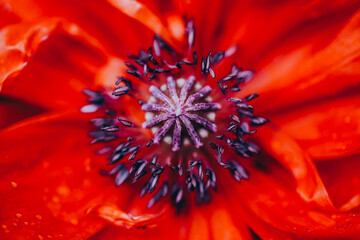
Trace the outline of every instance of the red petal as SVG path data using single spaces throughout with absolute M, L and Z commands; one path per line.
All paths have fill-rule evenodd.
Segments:
M 100 175 L 99 171 L 104 163 L 103 157 L 95 157 L 93 148 L 89 146 L 87 134 L 89 121 L 84 119 L 84 115 L 51 114 L 24 121 L 0 132 L 0 145 L 1 172 L 0 191 L 2 197 L 0 201 L 2 208 L 0 220 L 5 229 L 0 232 L 2 238 L 12 239 L 45 237 L 49 235 L 56 239 L 61 238 L 87 238 L 101 229 L 105 222 L 98 217 L 93 209 L 105 203 L 113 203 L 120 207 L 128 203 L 128 194 L 124 194 L 127 190 L 126 186 L 116 189 L 111 178 Z
M 266 236 L 269 236 L 274 229 L 297 235 L 291 238 L 298 239 L 307 239 L 310 237 L 316 237 L 322 239 L 329 237 L 341 239 L 355 237 L 360 229 L 360 214 L 353 212 L 346 212 L 342 213 L 335 209 L 331 210 L 322 208 L 318 208 L 312 204 L 305 203 L 295 192 L 288 183 L 292 181 L 291 178 L 283 179 L 278 177 L 279 170 L 275 169 L 279 167 L 274 165 L 265 158 L 263 164 L 268 167 L 266 172 L 262 172 L 255 168 L 249 164 L 244 163 L 247 169 L 250 173 L 250 179 L 238 185 L 227 184 L 223 185 L 229 195 L 229 199 L 234 204 L 238 204 L 239 208 L 234 207 L 234 211 L 244 208 L 256 217 L 271 226 L 272 228 L 266 227 L 262 224 L 258 222 L 254 222 L 254 218 L 247 218 L 246 214 L 244 215 L 247 221 L 253 229 L 261 236 L 264 231 Z M 230 181 L 229 177 L 223 176 L 225 181 Z
M 34 18 L 41 18 L 45 13 L 51 16 L 61 16 L 78 24 L 63 24 L 65 35 L 71 35 L 71 39 L 62 39 L 65 37 L 54 34 L 44 43 L 35 55 L 36 59 L 32 59 L 26 68 L 24 73 L 12 80 L 17 83 L 10 85 L 10 78 L 3 90 L 4 94 L 50 108 L 56 108 L 69 105 L 77 107 L 83 104 L 83 94 L 78 94 L 83 88 L 91 87 L 94 73 L 104 61 L 104 57 L 98 50 L 107 51 L 117 56 L 125 56 L 130 53 L 135 54 L 141 47 L 149 45 L 154 33 L 148 30 L 138 21 L 146 19 L 145 23 L 152 27 L 155 32 L 162 33 L 164 29 L 147 21 L 156 18 L 147 8 L 139 3 L 137 11 L 130 12 L 126 10 L 126 6 L 115 4 L 117 8 L 135 19 L 130 18 L 121 13 L 108 3 L 100 2 L 84 6 L 75 4 L 65 5 L 63 1 L 53 2 L 49 6 L 47 1 L 38 1 L 36 7 L 42 11 L 33 11 Z M 13 69 L 6 69 L 6 77 L 15 71 L 22 68 L 27 59 L 17 55 L 16 62 L 11 65 Z M 12 7 L 17 14 L 26 19 L 25 10 L 17 5 Z M 116 78 L 97 80 L 104 75 L 100 72 L 96 77 L 96 83 L 114 82 Z M 10 63 L 11 56 L 4 56 L 4 61 Z M 29 84 L 41 86 L 43 88 L 32 89 Z M 171 22 L 177 26 L 177 20 L 172 18 Z M 32 1 L 24 1 L 29 6 L 33 5 Z M 117 59 L 110 55 L 107 60 L 111 63 L 111 59 Z M 164 33 L 162 37 L 172 40 Z M 113 24 L 115 20 L 124 24 Z M 66 81 L 62 86 L 57 83 Z M 79 18 L 81 14 L 88 17 Z M 27 96 L 31 88 L 31 96 Z M 60 20 L 50 20 L 56 23 Z M 16 84 L 22 84 L 21 89 Z M 149 44 L 144 43 L 145 38 Z M 143 36 L 138 36 L 141 31 Z M 77 7 L 80 11 L 74 11 Z M 92 36 L 97 37 L 96 41 Z M 160 32 L 156 28 L 162 29 Z M 90 19 L 93 23 L 89 24 Z
M 333 41 L 324 48 L 315 52 L 311 45 L 305 46 L 294 51 L 284 56 L 280 56 L 267 65 L 262 71 L 257 74 L 254 78 L 244 89 L 244 94 L 255 91 L 261 94 L 262 96 L 258 103 L 257 109 L 262 111 L 291 105 L 320 98 L 333 96 L 345 90 L 359 86 L 359 77 L 358 64 L 360 40 L 360 35 L 357 30 L 360 25 L 360 10 L 352 16 L 352 17 L 334 39 Z
M 359 159 L 360 155 L 358 154 L 352 156 L 336 159 L 330 161 L 316 162 L 316 165 L 319 171 L 319 173 L 330 196 L 335 206 L 344 211 L 348 211 L 356 208 L 360 206 L 360 177 L 359 173 L 360 163 Z
M 313 160 L 325 160 L 350 155 L 360 151 L 360 97 L 356 96 L 341 98 L 330 101 L 324 101 L 319 104 L 307 106 L 303 108 L 298 108 L 279 115 L 269 116 L 270 119 L 278 125 L 281 126 L 284 131 L 298 142 L 302 149 L 306 151 Z
M 11 8 L 8 4 L 4 3 L 0 3 L 0 9 L 1 13 L 0 18 L 0 29 L 8 25 L 13 24 L 20 22 L 20 18 L 15 14 L 11 11 Z
M 15 101 L 0 97 L 0 116 L 2 116 L 0 119 L 0 129 L 7 127 L 7 126 L 26 118 L 39 114 L 43 112 L 43 110 L 38 108 L 37 107 L 25 104 Z
M 92 1 L 85 4 L 81 2 L 65 1 L 57 0 L 50 2 L 43 0 L 34 1 L 30 0 L 23 0 L 21 4 L 15 1 L 12 7 L 17 14 L 25 19 L 28 12 L 20 5 L 26 4 L 41 10 L 37 15 L 36 18 L 47 17 L 60 17 L 65 19 L 69 22 L 74 23 L 89 35 L 97 39 L 101 45 L 111 54 L 119 57 L 126 57 L 127 55 L 136 53 L 142 46 L 147 46 L 151 43 L 154 32 L 150 30 L 140 21 L 147 17 L 155 17 L 150 14 L 146 15 L 146 12 L 141 11 L 138 15 L 132 15 L 124 8 L 115 6 L 109 1 Z M 133 4 L 138 8 L 143 9 L 141 5 Z
M 17 75 L 7 79 L 4 84 L 2 90 L 2 94 L 28 102 L 46 108 L 74 107 L 78 108 L 86 103 L 86 97 L 81 93 L 84 88 L 88 88 L 94 85 L 93 80 L 94 74 L 101 65 L 105 63 L 104 55 L 99 52 L 99 50 L 77 38 L 69 35 L 60 28 L 57 28 L 48 39 L 41 44 L 24 69 Z
M 347 1 L 345 5 L 343 1 L 334 1 L 330 4 L 326 1 L 313 1 L 309 2 L 299 1 L 282 1 L 278 2 L 268 1 L 255 2 L 251 1 L 243 1 L 229 4 L 234 9 L 227 14 L 224 29 L 221 40 L 221 45 L 225 47 L 238 42 L 243 55 L 239 57 L 246 63 L 262 60 L 270 53 L 271 55 L 278 46 L 286 46 L 293 45 L 293 41 L 289 41 L 289 36 L 296 36 L 296 41 L 303 43 L 315 40 L 316 33 L 325 29 L 337 28 L 339 23 L 344 22 L 359 6 L 357 1 Z M 323 25 L 318 25 L 320 21 Z M 303 27 L 307 30 L 302 31 Z
M 131 18 L 135 19 L 146 26 L 154 32 L 162 36 L 166 41 L 170 43 L 171 39 L 168 31 L 162 23 L 159 17 L 152 12 L 147 6 L 135 0 L 108 0 L 112 5 Z M 171 35 L 176 38 L 180 41 L 184 39 L 184 35 L 176 33 Z M 184 25 L 180 23 L 180 27 L 179 32 L 184 33 Z
M 109 221 L 115 225 L 120 227 L 124 227 L 128 229 L 133 228 L 143 228 L 156 226 L 160 222 L 168 215 L 169 211 L 169 206 L 163 207 L 160 212 L 155 213 L 137 214 L 135 216 L 132 214 L 124 211 L 120 209 L 114 205 L 110 205 L 102 204 L 97 210 L 99 216 Z M 135 205 L 131 211 L 137 211 L 141 208 Z M 133 201 L 138 203 L 137 199 Z
M 216 195 L 211 204 L 202 206 L 196 206 L 190 203 L 189 212 L 184 212 L 179 215 L 170 214 L 157 226 L 144 229 L 133 229 L 125 230 L 121 228 L 108 227 L 93 237 L 92 240 L 110 238 L 115 240 L 126 239 L 189 239 L 193 240 L 204 239 L 213 239 L 217 240 L 230 239 L 246 239 L 250 240 L 252 237 L 248 229 L 241 219 L 231 211 L 225 203 L 225 199 L 219 199 L 220 195 Z
M 332 209 L 333 207 L 331 202 L 315 166 L 310 158 L 299 146 L 293 139 L 280 130 L 273 130 L 267 127 L 263 127 L 257 135 L 260 139 L 260 144 L 263 150 L 267 152 L 288 169 L 292 174 L 296 181 L 297 187 L 296 191 L 305 201 L 315 203 L 324 208 Z
M 57 21 L 51 20 L 45 20 L 47 21 L 33 23 L 21 24 L 17 24 L 8 26 L 2 29 L 1 34 L 1 39 L 0 46 L 2 50 L 0 54 L 0 61 L 3 63 L 0 69 L 0 90 L 3 83 L 6 79 L 9 76 L 20 70 L 25 66 L 28 59 L 34 52 L 37 48 L 41 41 L 49 35 L 57 25 Z

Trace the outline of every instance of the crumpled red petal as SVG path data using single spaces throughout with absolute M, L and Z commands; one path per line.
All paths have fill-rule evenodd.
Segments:
M 280 129 L 274 130 L 269 127 L 264 127 L 259 131 L 258 136 L 261 136 L 259 140 L 263 151 L 267 152 L 288 169 L 292 174 L 296 181 L 297 188 L 296 189 L 297 193 L 307 202 L 318 204 L 320 206 L 325 209 L 332 209 L 333 207 L 332 203 L 318 173 L 314 164 L 310 158 L 300 147 L 295 141 Z
M 94 156 L 94 149 L 89 147 L 89 140 L 87 136 L 88 123 L 83 114 L 57 114 L 53 113 L 26 120 L 12 126 L 0 132 L 0 158 L 1 174 L 0 187 L 1 197 L 0 204 L 7 207 L 2 209 L 0 220 L 5 231 L 1 231 L 1 238 L 16 239 L 26 235 L 34 239 L 49 236 L 54 239 L 67 238 L 88 238 L 103 228 L 105 221 L 99 217 L 94 209 L 106 203 L 115 204 L 120 207 L 126 205 L 132 196 L 131 194 L 124 194 L 128 191 L 126 186 L 116 189 L 111 178 L 102 176 L 99 171 L 103 165 L 104 158 Z
M 43 0 L 22 0 L 21 4 L 16 1 L 10 1 L 15 12 L 20 16 L 25 19 L 28 12 L 21 8 L 22 4 L 33 6 L 38 9 L 40 9 L 40 13 L 37 13 L 36 17 L 60 17 L 65 19 L 69 22 L 74 23 L 89 35 L 96 38 L 109 54 L 119 57 L 124 57 L 137 51 L 144 46 L 148 46 L 151 43 L 154 33 L 141 22 L 144 18 L 152 17 L 156 19 L 156 16 L 147 11 L 145 7 L 133 0 L 132 2 L 137 10 L 142 9 L 138 12 L 131 15 L 127 8 L 127 4 L 121 5 L 121 1 L 112 3 L 109 1 L 95 1 L 89 2 L 85 5 L 80 2 L 64 1 L 57 0 L 50 2 Z M 125 11 L 128 15 L 124 14 Z
M 263 1 L 259 2 L 249 1 L 236 1 L 230 4 L 233 8 L 226 16 L 222 29 L 224 29 L 222 36 L 220 46 L 226 46 L 236 43 L 239 45 L 242 55 L 238 58 L 246 64 L 258 63 L 270 54 L 274 57 L 278 53 L 277 48 L 281 46 L 288 48 L 289 46 L 293 47 L 293 40 L 303 43 L 304 41 L 316 42 L 318 36 L 316 31 L 327 29 L 327 32 L 337 29 L 339 23 L 341 23 L 348 17 L 359 7 L 358 1 L 348 1 L 345 3 L 342 1 L 334 1 L 330 4 L 326 1 L 322 0 L 320 1 L 289 1 L 283 2 Z M 290 36 L 297 38 L 290 41 Z
M 130 229 L 126 230 L 121 228 L 109 226 L 94 236 L 91 240 L 104 239 L 110 238 L 115 240 L 126 239 L 189 239 L 193 240 L 208 239 L 221 240 L 225 239 L 236 240 L 240 239 L 249 240 L 253 239 L 251 234 L 245 223 L 234 214 L 231 208 L 223 204 L 228 200 L 218 195 L 214 195 L 213 200 L 210 204 L 202 206 L 191 206 L 191 210 L 175 216 L 173 212 L 167 215 L 159 225 L 154 227 L 148 227 L 145 229 Z
M 302 108 L 298 107 L 287 111 L 282 114 L 275 114 L 268 117 L 279 126 L 290 136 L 297 141 L 303 150 L 306 151 L 313 160 L 329 160 L 359 153 L 360 149 L 360 97 L 355 95 L 323 101 L 317 104 L 312 104 Z
M 323 161 L 315 163 L 319 173 L 332 201 L 337 208 L 343 211 L 348 211 L 358 209 L 360 205 L 360 178 L 358 168 L 359 170 L 360 164 L 359 160 L 360 154 L 356 154 L 354 155 L 345 157 L 341 157 L 337 159 L 333 159 L 329 161 Z
M 184 35 L 185 29 L 184 31 L 185 26 L 182 24 L 179 25 L 181 29 L 178 29 L 179 33 L 175 31 L 176 32 L 170 31 L 170 33 L 162 23 L 158 16 L 153 13 L 147 6 L 135 0 L 108 0 L 109 4 L 110 3 L 122 12 L 128 16 L 133 18 L 137 20 L 145 25 L 154 32 L 160 35 L 165 40 L 170 43 L 172 42 L 171 37 L 177 38 L 178 41 L 184 41 Z M 175 33 L 171 35 L 171 33 Z
M 47 39 L 40 45 L 22 70 L 16 75 L 7 78 L 1 90 L 2 94 L 7 96 L 50 109 L 66 107 L 81 108 L 79 107 L 87 103 L 82 92 L 84 88 L 95 86 L 93 79 L 94 75 L 98 68 L 104 64 L 106 59 L 103 53 L 93 46 L 83 41 L 82 37 L 77 37 L 69 34 L 60 25 L 56 25 L 58 26 Z
M 1 98 L 0 96 L 0 116 L 2 116 L 0 119 L 0 129 L 4 128 L 8 126 L 26 118 L 31 117 L 44 112 L 44 110 L 35 106 L 30 105 L 22 103 L 22 102 L 15 101 L 5 98 Z
M 266 66 L 257 74 L 251 82 L 244 87 L 244 94 L 255 91 L 262 95 L 261 99 L 257 102 L 256 106 L 257 110 L 263 112 L 286 107 L 308 101 L 334 96 L 348 89 L 359 87 L 359 76 L 358 65 L 360 36 L 357 30 L 360 25 L 360 11 L 357 11 L 346 24 L 342 29 L 326 47 L 315 51 L 311 43 L 275 59 Z M 280 98 L 274 96 L 282 96 Z
M 155 226 L 165 218 L 169 211 L 170 206 L 166 206 L 162 208 L 160 212 L 155 214 L 145 214 L 136 216 L 132 216 L 132 215 L 120 209 L 115 205 L 111 204 L 112 205 L 107 205 L 103 204 L 95 210 L 98 212 L 99 216 L 109 221 L 115 225 L 120 227 L 124 227 L 128 229 L 133 228 L 151 227 L 155 225 Z
M 120 56 L 124 58 L 128 54 L 135 54 L 140 48 L 151 44 L 153 33 L 140 24 L 143 18 L 155 17 L 144 6 L 137 12 L 131 15 L 128 11 L 129 16 L 136 20 L 131 20 L 109 3 L 102 3 L 98 6 L 90 4 L 85 10 L 82 6 L 64 5 L 63 1 L 52 2 L 50 7 L 46 1 L 39 1 L 35 7 L 40 10 L 33 13 L 35 19 L 42 19 L 45 14 L 54 17 L 62 17 L 77 24 L 69 24 L 62 19 L 57 18 L 49 20 L 59 32 L 70 39 L 65 40 L 55 32 L 48 38 L 53 41 L 45 40 L 39 50 L 35 44 L 31 49 L 37 59 L 26 58 L 19 56 L 15 59 L 8 55 L 4 55 L 4 61 L 12 64 L 10 69 L 4 69 L 3 82 L 6 78 L 7 88 L 1 90 L 4 94 L 50 108 L 58 108 L 80 101 L 73 96 L 81 96 L 78 90 L 93 86 L 93 75 L 104 62 L 104 51 L 107 55 L 107 66 Z M 44 95 L 33 92 L 24 94 L 26 84 L 37 85 L 47 90 Z M 71 90 L 75 90 L 76 94 L 61 93 L 62 86 L 57 85 L 55 89 L 55 85 L 61 81 L 68 85 L 70 80 L 75 84 L 63 87 Z M 110 85 L 107 81 L 115 81 L 117 76 L 112 76 L 111 80 L 98 79 L 105 76 L 99 72 L 96 76 L 96 84 Z M 81 7 L 81 13 L 90 15 L 94 24 L 85 23 L 84 19 L 90 18 L 79 18 L 79 13 L 73 11 L 77 7 Z M 172 41 L 163 27 L 156 27 L 152 24 L 156 33 L 161 28 L 160 34 L 170 42 Z M 20 16 L 27 20 L 24 10 L 16 5 L 13 10 Z M 10 79 L 11 74 L 23 68 L 27 64 L 31 66 L 26 66 L 25 71 L 21 76 L 15 76 Z M 126 13 L 126 4 L 119 5 L 113 4 L 122 11 Z M 18 28 L 25 29 L 30 23 L 19 24 Z M 34 28 L 42 27 L 44 23 L 39 20 Z M 114 20 L 126 22 L 128 24 L 112 24 Z M 34 2 L 24 0 L 25 4 L 32 6 Z M 58 29 L 61 22 L 63 33 Z M 16 42 L 11 35 L 6 37 Z M 108 29 L 103 26 L 110 26 L 115 29 Z M 58 72 L 59 67 L 66 71 Z M 43 101 L 46 99 L 54 99 L 54 101 Z M 134 1 L 133 5 L 142 6 Z M 20 41 L 29 41 L 26 37 Z M 21 83 L 22 89 L 16 86 Z M 118 33 L 126 33 L 125 37 Z M 35 99 L 41 95 L 43 99 Z M 17 82 L 10 87 L 11 82 Z M 142 37 L 138 36 L 141 31 Z M 24 33 L 18 34 L 23 37 Z M 64 46 L 63 50 L 58 47 Z M 43 64 L 48 66 L 44 69 Z M 42 37 L 42 41 L 47 38 Z M 30 93 L 32 97 L 27 97 Z M 23 81 L 27 81 L 25 85 Z M 55 91 L 59 94 L 54 94 Z
M 1 50 L 0 55 L 0 62 L 2 62 L 0 70 L 0 90 L 4 82 L 10 75 L 15 73 L 22 69 L 26 64 L 26 63 L 40 43 L 55 29 L 59 21 L 52 19 L 48 20 L 45 20 L 41 22 L 21 24 L 18 24 L 7 26 L 1 30 L 0 35 L 1 42 L 0 43 Z
M 223 185 L 230 197 L 229 198 L 233 203 L 237 202 L 241 206 L 246 209 L 257 218 L 274 228 L 293 235 L 292 239 L 304 239 L 320 237 L 321 238 L 336 238 L 340 239 L 351 238 L 356 238 L 357 234 L 360 229 L 360 214 L 355 211 L 346 212 L 341 212 L 336 209 L 331 209 L 316 206 L 305 202 L 296 194 L 291 184 L 292 180 L 277 169 L 280 167 L 265 160 L 267 171 L 260 170 L 250 164 L 244 163 L 247 169 L 251 174 L 251 181 L 245 181 L 238 185 Z M 250 225 L 253 230 L 261 236 L 264 231 L 266 236 L 271 235 L 272 228 L 264 227 L 260 222 L 248 217 L 245 213 L 243 216 Z M 230 181 L 229 177 L 224 176 L 224 180 Z M 240 210 L 242 207 L 234 208 L 234 211 Z M 275 235 L 272 237 L 281 236 L 281 232 L 280 235 Z

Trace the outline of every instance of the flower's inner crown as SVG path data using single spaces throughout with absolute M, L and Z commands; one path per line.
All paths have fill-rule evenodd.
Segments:
M 208 129 L 212 132 L 217 132 L 217 125 L 211 122 L 215 117 L 214 112 L 222 107 L 220 104 L 211 102 L 211 97 L 204 98 L 211 93 L 212 89 L 210 86 L 201 87 L 199 83 L 195 84 L 196 78 L 192 75 L 186 80 L 182 78 L 175 80 L 172 76 L 168 76 L 166 84 L 162 85 L 160 89 L 152 85 L 149 89 L 152 95 L 147 103 L 142 105 L 142 110 L 146 111 L 145 117 L 147 121 L 142 124 L 143 128 L 150 128 L 154 134 L 154 143 L 159 144 L 162 140 L 167 143 L 172 143 L 172 151 L 179 151 L 182 144 L 184 144 L 183 138 L 186 139 L 186 144 L 190 143 L 185 136 L 185 131 L 189 137 L 196 148 L 203 146 L 201 139 L 208 136 Z M 193 87 L 195 89 L 194 93 L 190 94 Z M 156 126 L 163 124 L 160 129 Z M 211 112 L 207 114 L 204 112 Z

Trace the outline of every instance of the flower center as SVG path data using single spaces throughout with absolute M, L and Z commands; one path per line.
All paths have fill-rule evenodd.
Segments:
M 163 85 L 164 92 L 152 85 L 149 90 L 154 97 L 163 104 L 153 103 L 154 99 L 150 99 L 147 103 L 142 105 L 142 110 L 149 112 L 162 112 L 155 116 L 148 114 L 146 115 L 147 121 L 142 124 L 143 128 L 152 128 L 153 132 L 155 132 L 154 143 L 159 144 L 166 135 L 170 136 L 172 131 L 172 151 L 179 151 L 182 143 L 182 129 L 184 128 L 196 148 L 203 146 L 203 144 L 196 129 L 198 125 L 207 129 L 213 132 L 217 132 L 217 126 L 204 117 L 202 117 L 204 111 L 214 111 L 220 109 L 221 105 L 217 103 L 213 103 L 209 101 L 203 100 L 212 90 L 210 86 L 206 86 L 202 88 L 198 85 L 201 89 L 190 95 L 192 89 L 196 80 L 194 76 L 189 77 L 180 91 L 180 95 L 178 96 L 176 85 L 182 85 L 183 79 L 179 79 L 177 84 L 172 76 L 168 76 L 167 79 L 167 84 Z M 159 130 L 153 127 L 162 124 L 162 126 Z M 200 131 L 204 132 L 205 130 L 201 128 Z M 199 134 L 204 136 L 205 134 Z
M 127 182 L 134 183 L 140 179 L 142 183 L 140 198 L 149 193 L 151 197 L 148 206 L 152 206 L 168 194 L 172 203 L 179 210 L 183 205 L 187 196 L 195 192 L 197 203 L 210 201 L 210 189 L 216 190 L 216 181 L 219 168 L 228 170 L 237 182 L 248 179 L 248 174 L 239 162 L 244 158 L 249 158 L 260 152 L 256 145 L 246 140 L 247 136 L 256 132 L 252 127 L 261 126 L 268 120 L 253 115 L 253 107 L 248 103 L 259 95 L 253 94 L 244 97 L 239 94 L 240 86 L 251 79 L 253 72 L 239 68 L 235 65 L 229 67 L 230 73 L 215 81 L 217 64 L 234 52 L 233 48 L 218 52 L 212 56 L 210 52 L 199 61 L 197 53 L 192 49 L 194 42 L 194 31 L 192 21 L 187 22 L 188 54 L 180 54 L 158 36 L 154 37 L 153 46 L 146 51 L 140 50 L 139 56 L 130 56 L 130 61 L 126 63 L 128 77 L 118 77 L 115 90 L 111 94 L 106 90 L 97 92 L 89 90 L 83 91 L 89 98 L 90 104 L 81 108 L 81 112 L 102 112 L 103 116 L 96 118 L 91 121 L 95 129 L 89 134 L 93 139 L 91 143 L 103 142 L 106 146 L 98 150 L 99 154 L 108 154 L 108 169 L 104 166 L 106 174 L 115 179 L 116 187 Z

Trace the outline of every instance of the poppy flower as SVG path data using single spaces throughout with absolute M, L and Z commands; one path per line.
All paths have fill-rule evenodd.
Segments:
M 360 176 L 359 172 L 360 136 L 359 60 L 360 50 L 360 5 L 358 1 L 195 1 L 167 1 L 133 0 L 83 1 L 7 0 L 0 3 L 1 48 L 0 105 L 1 239 L 274 239 L 358 239 L 360 234 Z

